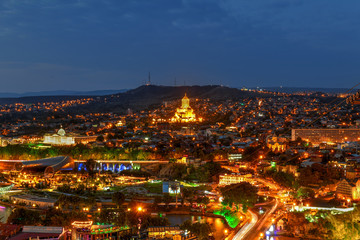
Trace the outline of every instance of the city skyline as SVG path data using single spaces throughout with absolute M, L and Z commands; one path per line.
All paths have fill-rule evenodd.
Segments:
M 296 240 L 309 239 L 360 240 L 360 67 L 360 2 L 353 0 L 343 2 L 332 0 L 151 0 L 1 0 L 0 5 L 0 73 L 0 238 L 10 240 L 42 239 L 53 240 L 149 239 L 206 240 Z
M 219 84 L 232 87 L 271 87 L 276 86 L 299 87 L 341 87 L 350 88 L 356 84 L 359 73 L 359 27 L 360 19 L 357 13 L 360 8 L 360 4 L 355 1 L 349 1 L 345 4 L 337 1 L 318 1 L 314 2 L 298 1 L 200 1 L 115 1 L 50 1 L 16 1 L 6 0 L 1 3 L 0 74 L 2 81 L 2 92 L 25 92 L 34 91 L 124 89 L 134 88 L 144 83 L 150 70 L 153 84 L 174 85 L 176 79 L 178 85 L 196 85 Z

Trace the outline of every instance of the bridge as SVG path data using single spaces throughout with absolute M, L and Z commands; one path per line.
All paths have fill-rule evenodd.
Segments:
M 49 176 L 53 176 L 54 174 L 62 169 L 66 168 L 71 167 L 73 161 L 70 157 L 66 156 L 59 156 L 57 157 L 47 158 L 36 160 L 7 160 L 1 159 L 0 162 L 0 170 L 18 171 L 33 172 L 43 172 L 45 175 Z
M 133 169 L 137 170 L 140 169 L 140 165 L 157 164 L 165 164 L 169 163 L 169 161 L 163 160 L 134 160 L 126 159 L 124 160 L 94 160 L 95 162 L 95 166 L 94 170 L 97 171 L 110 171 L 116 173 L 118 173 L 124 170 L 129 170 Z M 83 170 L 86 171 L 88 170 L 86 166 L 86 160 L 74 160 L 74 168 L 78 170 L 79 171 Z
M 36 160 L 10 160 L 0 159 L 0 170 L 32 171 L 43 172 L 47 175 L 52 175 L 57 172 L 63 169 L 73 168 L 79 171 L 87 171 L 86 160 L 80 160 L 72 159 L 66 156 L 57 156 L 59 157 L 48 158 Z M 146 165 L 159 164 L 166 164 L 170 162 L 167 160 L 139 160 L 126 159 L 122 160 L 95 160 L 95 171 L 111 171 L 115 173 L 118 173 L 124 170 L 136 169 L 140 169 L 140 166 Z

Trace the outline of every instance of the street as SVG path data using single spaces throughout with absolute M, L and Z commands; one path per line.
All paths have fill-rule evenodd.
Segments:
M 266 211 L 259 219 L 257 215 L 252 211 L 248 210 L 251 216 L 251 221 L 243 226 L 234 237 L 233 239 L 236 240 L 246 239 L 247 240 L 252 240 L 259 239 L 261 233 L 263 233 L 268 229 L 272 222 L 271 220 L 271 216 L 277 208 L 278 206 L 278 200 L 276 199 L 269 203 L 268 207 L 271 207 L 271 209 Z

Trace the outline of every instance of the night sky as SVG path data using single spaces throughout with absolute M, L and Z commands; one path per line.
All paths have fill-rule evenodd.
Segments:
M 54 90 L 92 90 L 133 88 L 142 84 L 150 71 L 153 84 L 174 85 L 175 76 L 179 85 L 188 85 L 221 84 L 234 87 L 276 86 L 317 87 L 339 87 L 350 88 L 360 81 L 360 0 L 201 0 L 77 0 L 0 0 L 0 70 L 1 92 L 16 92 Z

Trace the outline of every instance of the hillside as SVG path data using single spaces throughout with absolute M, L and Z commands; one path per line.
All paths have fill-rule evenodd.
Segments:
M 136 110 L 140 110 L 152 105 L 162 104 L 163 101 L 180 100 L 184 96 L 185 92 L 189 98 L 209 99 L 215 101 L 233 99 L 239 99 L 255 97 L 267 97 L 272 95 L 263 93 L 246 91 L 217 85 L 197 86 L 159 86 L 153 85 L 145 86 L 145 85 L 125 92 L 102 96 L 94 96 L 88 95 L 88 97 L 93 97 L 94 101 L 88 104 L 70 107 L 63 110 L 70 114 L 75 113 L 102 112 L 124 112 L 129 108 Z M 32 97 L 10 98 L 0 98 L 0 104 L 23 103 L 27 104 L 41 102 L 58 102 L 66 100 L 70 100 L 83 98 L 86 96 L 36 96 Z
M 149 86 L 141 86 L 135 89 L 126 92 L 113 95 L 105 97 L 108 102 L 120 102 L 127 103 L 131 105 L 144 105 L 157 104 L 163 101 L 167 101 L 176 100 L 181 98 L 184 96 L 185 92 L 189 98 L 199 98 L 204 99 L 208 98 L 212 100 L 243 99 L 249 97 L 265 96 L 270 96 L 269 94 L 265 94 L 246 91 L 238 90 L 240 89 L 226 87 L 217 85 L 195 86 L 180 86 L 176 87 L 168 86 L 159 86 L 151 85 Z

